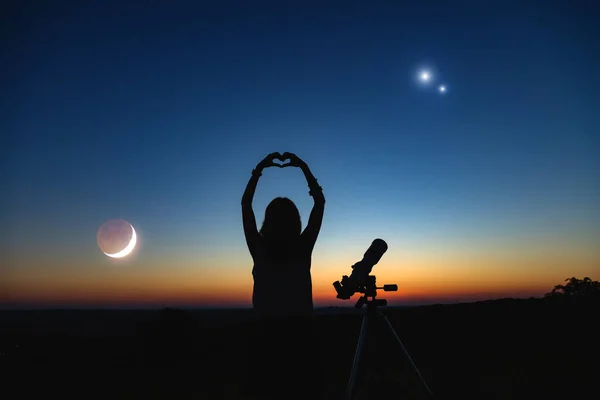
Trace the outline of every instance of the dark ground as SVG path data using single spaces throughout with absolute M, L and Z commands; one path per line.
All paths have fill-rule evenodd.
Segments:
M 246 372 L 250 316 L 248 310 L 178 311 L 0 311 L 0 368 L 3 383 L 2 391 L 23 398 L 42 395 L 65 398 L 175 398 L 238 399 L 242 378 Z M 510 299 L 466 304 L 383 309 L 438 399 L 540 399 L 598 397 L 599 355 L 598 303 L 569 304 L 559 301 L 537 299 L 519 300 Z M 360 315 L 329 312 L 318 316 L 319 330 L 322 334 L 322 362 L 332 398 L 343 393 L 347 383 L 361 323 Z M 421 386 L 398 348 L 382 330 L 370 343 L 375 352 L 374 373 L 363 372 L 362 376 L 372 376 L 368 398 L 422 398 Z

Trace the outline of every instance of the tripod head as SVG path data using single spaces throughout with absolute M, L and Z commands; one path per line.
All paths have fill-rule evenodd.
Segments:
M 360 297 L 354 307 L 358 309 L 366 304 L 368 310 L 377 308 L 379 306 L 387 306 L 387 299 L 376 299 L 377 293 L 377 289 L 381 289 L 385 291 L 397 291 L 399 287 L 395 284 L 388 284 L 381 287 L 376 287 L 376 277 L 373 275 L 368 275 L 366 284 L 357 287 L 356 292 L 362 293 L 364 295 Z

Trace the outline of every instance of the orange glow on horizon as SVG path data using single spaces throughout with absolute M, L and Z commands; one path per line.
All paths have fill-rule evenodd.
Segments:
M 115 265 L 101 257 L 93 263 L 75 259 L 66 260 L 50 259 L 40 260 L 24 258 L 19 268 L 10 268 L 3 278 L 4 294 L 0 301 L 6 305 L 32 304 L 113 305 L 137 305 L 152 304 L 202 306 L 250 306 L 252 293 L 251 259 L 245 250 L 233 248 L 225 257 L 219 254 L 162 254 L 157 257 L 142 256 L 127 265 Z M 444 249 L 394 252 L 394 246 L 373 270 L 379 287 L 385 284 L 398 284 L 399 292 L 378 292 L 379 297 L 387 299 L 391 304 L 451 302 L 508 297 L 535 297 L 543 295 L 570 276 L 593 276 L 597 270 L 598 252 L 564 248 L 523 247 L 518 249 L 470 250 L 448 248 Z M 358 294 L 348 301 L 337 300 L 333 282 L 352 272 L 351 267 L 363 254 L 346 254 L 339 249 L 334 252 L 314 251 L 312 272 L 314 305 L 351 306 L 358 298 Z
M 19 292 L 13 292 L 7 303 L 64 304 L 82 305 L 103 304 L 108 306 L 122 304 L 138 305 L 151 304 L 203 306 L 251 306 L 252 284 L 251 279 L 241 279 L 220 285 L 173 276 L 169 279 L 165 277 L 146 278 L 135 281 L 128 279 L 109 282 L 100 280 L 84 282 L 77 279 L 44 280 L 43 277 L 21 284 Z M 541 283 L 536 285 L 523 283 L 519 285 L 506 282 L 488 282 L 416 281 L 403 282 L 399 280 L 388 279 L 377 284 L 396 283 L 399 287 L 398 292 L 390 292 L 378 291 L 378 297 L 387 299 L 391 303 L 423 303 L 450 302 L 456 299 L 462 300 L 467 299 L 479 300 L 502 297 L 523 297 L 538 296 L 550 290 L 552 286 Z M 351 306 L 360 297 L 358 293 L 347 301 L 337 299 L 335 290 L 331 282 L 321 280 L 313 282 L 313 296 L 315 305 Z

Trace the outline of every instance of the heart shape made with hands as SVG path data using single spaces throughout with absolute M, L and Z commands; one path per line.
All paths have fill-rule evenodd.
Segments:
M 273 160 L 273 164 L 278 167 L 282 168 L 290 166 L 290 159 L 289 157 L 281 155 L 282 156 L 277 157 Z

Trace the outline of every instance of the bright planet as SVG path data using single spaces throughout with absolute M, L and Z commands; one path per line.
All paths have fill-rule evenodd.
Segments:
M 97 236 L 97 242 L 100 249 L 104 254 L 112 258 L 122 258 L 128 256 L 135 248 L 137 241 L 137 236 L 135 230 L 131 224 L 122 219 L 115 219 L 104 222 L 98 229 Z
M 423 70 L 419 72 L 419 80 L 424 83 L 426 83 L 430 82 L 432 77 L 431 74 L 432 73 L 427 70 Z

